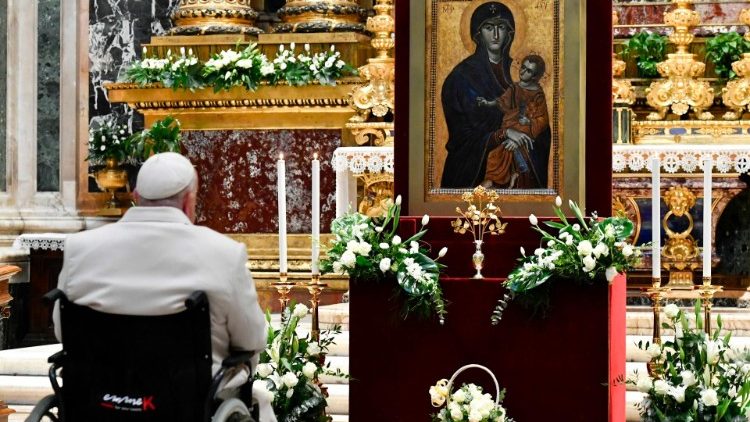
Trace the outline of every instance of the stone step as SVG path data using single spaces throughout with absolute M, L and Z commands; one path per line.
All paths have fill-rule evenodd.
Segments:
M 742 337 L 750 337 L 750 311 L 746 308 L 732 308 L 716 307 L 712 309 L 712 326 L 715 330 L 717 326 L 716 320 L 718 315 L 721 315 L 723 330 L 732 332 L 733 336 Z M 627 306 L 626 328 L 628 335 L 632 335 L 651 336 L 653 332 L 653 313 L 651 308 L 647 306 Z M 680 308 L 691 318 L 694 314 L 694 309 L 687 307 Z M 662 313 L 661 321 L 664 322 L 668 320 Z M 665 331 L 664 334 L 669 334 L 669 331 Z
M 643 399 L 644 393 L 639 392 L 635 391 L 626 391 L 626 422 L 640 422 L 641 420 L 638 410 L 637 406 Z

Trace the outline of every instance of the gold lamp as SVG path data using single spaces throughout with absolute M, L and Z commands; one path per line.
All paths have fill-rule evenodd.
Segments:
M 647 103 L 657 110 L 646 117 L 650 120 L 663 120 L 669 110 L 679 116 L 684 115 L 692 108 L 699 120 L 709 120 L 713 118 L 712 114 L 706 110 L 712 105 L 714 97 L 714 91 L 706 81 L 700 81 L 696 79 L 704 74 L 705 64 L 695 60 L 695 54 L 688 53 L 688 47 L 692 42 L 695 36 L 689 30 L 700 23 L 700 16 L 693 8 L 693 0 L 676 0 L 677 8 L 665 14 L 664 22 L 668 25 L 674 27 L 674 32 L 669 36 L 669 40 L 677 46 L 677 51 L 668 55 L 668 59 L 657 64 L 657 70 L 665 80 L 654 81 L 647 90 Z

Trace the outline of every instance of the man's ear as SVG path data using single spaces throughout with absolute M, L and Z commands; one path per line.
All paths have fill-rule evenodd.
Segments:
M 134 190 L 133 193 L 134 200 L 136 204 L 139 204 L 141 199 L 141 197 L 138 191 L 136 190 Z

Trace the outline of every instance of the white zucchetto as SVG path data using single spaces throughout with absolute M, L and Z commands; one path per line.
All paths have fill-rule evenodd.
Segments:
M 195 176 L 195 170 L 191 162 L 187 158 L 180 154 L 172 152 L 156 154 L 147 159 L 142 166 L 137 177 L 136 190 L 141 197 L 148 200 L 156 200 L 168 198 L 178 193 L 189 186 Z

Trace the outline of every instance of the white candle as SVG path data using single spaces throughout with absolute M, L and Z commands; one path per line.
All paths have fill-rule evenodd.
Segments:
M 711 157 L 704 161 L 704 182 L 703 223 L 703 278 L 711 278 L 711 273 L 712 238 L 712 170 L 713 165 Z
M 285 161 L 284 161 L 283 153 L 279 155 L 277 163 L 278 204 L 279 236 L 279 273 L 287 273 L 287 255 L 286 210 L 286 194 L 285 171 Z
M 661 232 L 661 218 L 660 205 L 661 201 L 660 188 L 660 162 L 659 158 L 653 158 L 651 162 L 652 178 L 652 214 L 651 218 L 652 224 L 652 277 L 656 279 L 661 277 Z
M 312 274 L 315 275 L 319 274 L 318 264 L 319 258 L 320 232 L 320 163 L 316 152 L 312 161 L 312 246 L 311 269 Z

